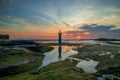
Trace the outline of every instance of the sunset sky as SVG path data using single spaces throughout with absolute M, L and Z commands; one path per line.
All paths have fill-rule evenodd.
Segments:
M 8 34 L 12 37 L 21 38 L 57 38 L 58 31 L 61 30 L 63 33 L 63 38 L 120 38 L 120 0 L 0 0 L 0 34 Z

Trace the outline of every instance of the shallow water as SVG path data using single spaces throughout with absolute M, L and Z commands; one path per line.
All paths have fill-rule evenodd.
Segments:
M 71 48 L 74 48 L 76 46 L 62 46 L 62 49 L 61 58 L 58 57 L 59 53 L 58 52 L 58 46 L 53 46 L 54 48 L 55 49 L 49 52 L 44 53 L 45 56 L 41 67 L 45 66 L 53 62 L 56 62 L 61 60 L 65 60 L 68 56 L 73 55 L 79 53 Z
M 95 68 L 99 62 L 93 60 L 85 61 L 87 60 L 82 60 L 75 66 L 81 68 L 86 72 L 89 73 L 93 73 L 97 71 Z
M 97 77 L 97 80 L 104 80 L 104 78 L 102 77 Z

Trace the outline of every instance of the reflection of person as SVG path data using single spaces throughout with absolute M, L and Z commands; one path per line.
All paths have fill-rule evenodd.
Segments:
M 61 58 L 62 49 L 61 46 L 58 48 L 59 56 L 57 57 Z

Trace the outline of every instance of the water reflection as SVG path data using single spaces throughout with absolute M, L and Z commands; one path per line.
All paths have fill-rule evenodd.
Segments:
M 73 55 L 79 53 L 71 48 L 75 48 L 75 46 L 63 46 L 61 47 L 57 46 L 53 46 L 54 48 L 54 50 L 44 53 L 45 56 L 43 62 L 42 61 L 42 66 L 41 67 L 45 66 L 53 62 L 62 61 L 60 60 L 65 60 L 68 56 Z M 62 48 L 63 48 L 63 49 L 62 50 Z M 59 55 L 59 53 L 60 53 L 60 54 Z M 59 59 L 59 57 L 60 57 L 60 58 Z
M 63 47 L 59 46 L 58 51 L 59 55 L 58 58 L 61 59 L 62 57 L 61 52 L 62 54 L 62 48 Z

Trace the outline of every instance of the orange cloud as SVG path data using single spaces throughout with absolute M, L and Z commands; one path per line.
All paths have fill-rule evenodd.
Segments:
M 89 32 L 83 32 L 83 34 L 88 35 L 91 33 Z

